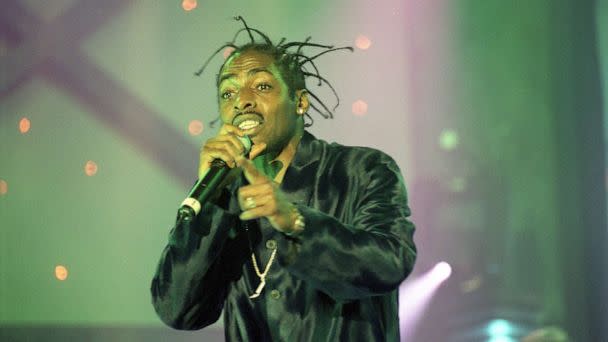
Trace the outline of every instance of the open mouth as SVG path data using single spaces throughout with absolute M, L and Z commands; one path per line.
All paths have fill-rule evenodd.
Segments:
M 238 125 L 238 128 L 242 130 L 247 130 L 252 129 L 261 125 L 261 122 L 254 120 L 248 120 L 244 121 Z
M 247 113 L 245 114 L 241 114 L 236 116 L 233 121 L 233 125 L 237 127 L 245 132 L 249 135 L 257 132 L 264 123 L 264 119 L 260 114 L 256 113 Z

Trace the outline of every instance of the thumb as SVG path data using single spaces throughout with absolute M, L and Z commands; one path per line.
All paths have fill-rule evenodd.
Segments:
M 263 152 L 264 152 L 267 146 L 267 144 L 265 143 L 257 143 L 259 144 L 254 144 L 251 148 L 249 155 L 249 159 L 252 160 L 256 158 L 258 156 Z

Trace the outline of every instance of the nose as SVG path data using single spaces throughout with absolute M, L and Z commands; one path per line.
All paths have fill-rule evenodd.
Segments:
M 239 91 L 238 96 L 234 103 L 234 109 L 238 111 L 244 111 L 246 110 L 255 108 L 256 106 L 254 95 L 249 89 L 241 89 L 241 91 Z

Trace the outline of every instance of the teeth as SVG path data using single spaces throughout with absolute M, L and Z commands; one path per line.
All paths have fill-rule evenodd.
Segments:
M 252 120 L 246 120 L 244 121 L 238 125 L 239 129 L 243 130 L 247 130 L 258 126 L 260 124 L 258 121 Z

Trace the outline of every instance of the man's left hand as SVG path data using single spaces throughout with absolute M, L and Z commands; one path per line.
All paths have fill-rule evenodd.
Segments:
M 240 207 L 243 211 L 239 217 L 242 220 L 250 220 L 262 217 L 266 217 L 274 228 L 279 231 L 286 233 L 292 233 L 294 221 L 292 208 L 294 206 L 288 201 L 276 182 L 270 179 L 256 168 L 252 161 L 246 158 L 242 158 L 236 162 L 243 170 L 245 176 L 250 184 L 239 188 L 238 193 L 238 199 Z

